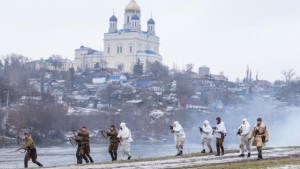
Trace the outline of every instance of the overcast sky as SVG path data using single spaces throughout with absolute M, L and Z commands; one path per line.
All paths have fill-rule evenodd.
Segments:
M 218 74 L 222 71 L 231 80 L 244 77 L 247 64 L 252 69 L 254 76 L 258 70 L 260 79 L 274 80 L 282 78 L 281 70 L 292 68 L 300 75 L 300 0 L 294 0 L 164 0 L 136 0 L 142 10 L 142 28 L 146 30 L 146 23 L 152 11 L 156 25 L 156 32 L 160 39 L 160 52 L 163 57 L 163 62 L 172 68 L 174 63 L 181 67 L 188 63 L 193 63 L 195 72 L 199 66 L 206 65 L 211 68 L 212 73 Z M 113 8 L 118 19 L 118 28 L 123 27 L 123 19 L 124 9 L 129 0 L 0 0 L 0 55 L 6 55 L 12 53 L 21 54 L 33 59 L 46 58 L 52 54 L 58 54 L 74 60 L 74 50 L 82 44 L 103 51 L 103 33 L 108 31 L 109 18 L 112 14 Z

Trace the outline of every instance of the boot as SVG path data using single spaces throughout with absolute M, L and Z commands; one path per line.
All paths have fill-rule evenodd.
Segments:
M 247 157 L 250 158 L 251 157 L 251 153 L 248 153 Z
M 89 155 L 86 156 L 88 157 L 90 162 L 93 163 L 94 162 L 91 156 Z
M 118 160 L 117 159 L 117 153 L 118 152 L 114 153 L 114 161 Z
M 220 146 L 217 146 L 217 154 L 214 156 L 220 156 Z
M 24 168 L 28 168 L 28 162 L 24 161 Z
M 111 151 L 110 153 L 112 160 L 113 162 L 115 158 L 113 153 Z
M 82 157 L 85 162 L 88 163 L 89 163 L 89 160 L 88 159 L 85 155 Z
M 260 157 L 261 161 L 263 159 L 262 154 L 262 150 L 259 150 Z
M 258 159 L 256 160 L 262 160 L 262 151 L 260 150 L 258 150 Z
M 237 157 L 244 157 L 244 154 L 241 154 Z
M 128 160 L 132 159 L 131 158 L 131 154 L 129 157 L 128 155 Z
M 201 152 L 201 153 L 205 153 L 205 149 L 204 148 Z
M 39 167 L 43 167 L 43 165 L 41 163 L 37 162 L 36 163 Z
M 77 164 L 79 164 L 79 156 L 75 157 L 77 158 Z
M 180 151 L 180 155 L 183 155 L 183 151 Z
M 224 155 L 224 148 L 222 144 L 221 148 L 222 152 L 222 155 Z
M 179 150 L 175 156 L 180 156 L 180 152 Z
M 82 158 L 84 157 L 80 156 L 78 158 L 77 164 L 82 164 Z
M 208 153 L 213 153 L 212 147 L 211 149 L 210 147 L 210 152 Z

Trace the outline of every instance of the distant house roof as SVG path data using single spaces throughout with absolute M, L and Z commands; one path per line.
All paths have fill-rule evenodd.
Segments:
M 222 81 L 228 81 L 228 78 L 223 75 L 218 75 L 208 74 L 210 75 L 206 75 L 198 76 L 202 79 L 207 79 L 211 80 L 212 79 Z
M 180 98 L 179 103 L 181 107 L 185 107 L 187 105 L 195 105 L 200 106 L 201 104 L 200 100 L 196 99 L 181 99 Z
M 114 68 L 106 68 L 107 71 L 113 73 L 119 73 L 120 71 L 118 69 Z
M 256 80 L 254 82 L 253 80 L 253 84 L 256 86 L 261 87 L 269 87 L 273 84 L 271 82 L 264 80 Z
M 23 96 L 19 99 L 22 100 L 28 100 L 41 101 L 42 99 L 42 97 L 40 96 Z
M 87 47 L 86 47 L 82 45 L 82 47 L 81 45 L 79 49 L 75 49 L 78 50 L 88 50 L 87 55 L 92 55 L 90 54 L 97 55 L 102 55 L 105 53 L 102 51 L 98 51 L 94 49 Z
M 228 77 L 227 79 L 224 75 L 211 75 L 213 79 L 214 78 L 216 80 L 224 81 L 228 81 Z
M 126 76 L 125 76 L 121 74 L 114 74 L 110 76 L 109 79 L 109 80 L 113 81 L 117 80 L 118 81 L 127 81 L 127 80 Z
M 126 103 L 133 104 L 138 104 L 143 102 L 143 100 L 128 100 L 130 101 L 126 101 Z
M 150 87 L 151 86 L 151 82 L 135 82 L 134 86 L 139 87 Z

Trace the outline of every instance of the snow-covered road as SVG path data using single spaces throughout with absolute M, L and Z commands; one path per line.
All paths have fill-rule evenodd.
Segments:
M 213 156 L 215 155 L 184 158 L 178 158 L 161 160 L 141 162 L 115 163 L 106 164 L 84 165 L 79 166 L 73 165 L 67 166 L 51 167 L 49 168 L 58 169 L 113 169 L 141 169 L 145 168 L 150 169 L 173 168 L 177 168 L 197 166 L 226 163 L 243 161 L 256 160 L 257 156 L 257 152 L 253 152 L 251 158 L 238 158 L 238 153 L 227 154 L 223 156 L 219 157 Z M 274 148 L 276 149 L 266 150 L 263 153 L 264 158 L 267 159 L 274 158 L 287 157 L 300 154 L 300 148 Z

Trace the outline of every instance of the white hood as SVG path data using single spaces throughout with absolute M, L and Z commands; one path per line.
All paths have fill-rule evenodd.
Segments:
M 250 125 L 247 119 L 245 117 L 242 121 L 242 125 L 244 121 L 246 123 L 244 125 L 248 127 L 250 127 Z
M 121 123 L 120 126 L 122 129 L 119 130 L 118 136 L 119 138 L 122 137 L 122 142 L 131 142 L 133 141 L 132 138 L 131 132 L 127 127 L 125 123 Z
M 211 126 L 210 125 L 209 121 L 207 120 L 205 120 L 203 125 L 202 127 L 202 131 L 201 135 L 202 133 L 202 138 L 212 139 L 210 138 L 214 137 L 212 135 L 213 131 Z
M 186 136 L 185 135 L 184 131 L 181 125 L 180 125 L 178 121 L 175 121 L 173 126 L 173 130 L 175 131 L 174 133 L 174 137 L 175 141 L 180 140 L 184 140 Z
M 241 136 L 245 136 L 249 134 L 251 126 L 250 125 L 247 119 L 245 117 L 242 121 L 241 127 L 240 125 L 239 129 L 243 129 L 242 130 Z M 242 123 L 244 123 L 245 121 L 245 124 Z
M 204 123 L 204 127 L 205 125 L 210 126 L 210 124 L 208 120 L 205 120 Z

